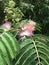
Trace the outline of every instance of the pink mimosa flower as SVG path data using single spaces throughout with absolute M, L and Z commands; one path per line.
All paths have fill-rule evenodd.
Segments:
M 36 23 L 34 21 L 30 20 L 29 19 L 29 23 L 24 25 L 24 29 L 26 30 L 33 31 L 35 30 L 35 27 Z
M 36 23 L 34 21 L 30 20 L 29 19 L 29 23 L 23 25 L 22 30 L 20 33 L 20 36 L 32 36 L 35 30 L 35 27 Z
M 10 29 L 12 25 L 11 22 L 5 22 L 5 24 L 4 22 L 2 26 L 5 27 L 4 31 L 6 31 Z
M 31 25 L 35 26 L 36 24 L 37 23 L 31 20 L 29 20 L 30 25 Z
M 21 31 L 20 34 L 20 36 L 32 36 L 34 34 L 28 30 L 24 30 L 26 31 Z

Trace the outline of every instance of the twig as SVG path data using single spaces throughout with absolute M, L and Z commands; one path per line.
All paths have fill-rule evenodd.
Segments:
M 36 51 L 38 60 L 38 64 L 41 65 L 40 62 L 39 54 L 38 51 L 35 41 L 33 41 Z

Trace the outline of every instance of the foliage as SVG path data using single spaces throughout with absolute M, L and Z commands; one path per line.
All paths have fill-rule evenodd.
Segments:
M 29 38 L 21 42 L 20 45 L 21 48 L 19 53 L 16 57 L 16 61 L 15 65 L 49 65 L 49 49 L 48 51 L 49 47 L 47 46 L 49 46 L 48 42 L 49 44 L 49 40 L 48 39 L 49 37 L 45 37 L 45 36 L 38 34 L 39 35 L 35 35 L 33 38 Z M 38 38 L 38 36 L 39 36 L 39 37 Z
M 15 57 L 16 56 L 19 49 L 19 45 L 18 42 L 11 33 L 7 32 L 5 32 L 1 34 L 0 37 L 0 63 L 1 61 L 0 65 L 3 65 L 1 64 L 5 65 L 9 64 L 7 65 L 12 65 L 12 61 Z
M 37 65 L 43 65 L 44 64 L 44 65 L 49 65 L 49 44 L 48 43 L 49 43 L 49 37 L 45 36 L 39 34 L 37 35 L 37 34 L 30 38 L 26 38 L 24 41 L 21 41 L 21 42 L 19 41 L 19 43 L 15 39 L 12 34 L 8 32 L 4 33 L 0 36 L 0 61 L 1 63 L 0 64 L 7 65 L 8 64 L 8 65 L 13 65 L 14 64 L 14 65 L 36 65 L 37 64 Z M 18 51 L 20 45 L 20 50 Z M 38 36 L 40 36 L 38 37 Z M 18 45 L 18 44 L 20 44 Z M 18 44 L 17 44 L 18 43 Z M 17 53 L 17 54 L 16 53 Z
M 4 8 L 3 3 L 4 2 L 0 1 L 0 24 L 1 24 L 4 18 L 4 15 L 5 17 L 3 10 L 4 12 Z
M 49 35 L 49 0 L 0 0 L 0 65 L 49 65 L 49 37 L 45 35 L 48 35 Z M 35 29 L 35 25 L 36 27 L 36 32 Z M 34 33 L 35 30 L 35 35 Z M 42 35 L 43 33 L 44 35 Z M 34 22 L 35 21 L 37 22 Z
M 19 22 L 21 19 L 23 15 L 23 14 L 19 8 L 14 6 L 16 5 L 14 4 L 17 4 L 13 1 L 9 1 L 8 6 L 5 7 L 4 12 L 6 13 L 5 20 L 5 21 L 9 21 L 7 20 L 11 21 L 10 20 L 14 22 L 15 20 L 15 22 Z

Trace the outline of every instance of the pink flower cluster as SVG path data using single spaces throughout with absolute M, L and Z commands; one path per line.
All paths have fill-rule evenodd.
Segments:
M 34 34 L 36 23 L 33 21 L 31 20 L 30 19 L 28 24 L 24 24 L 22 28 L 24 29 L 20 32 L 20 36 L 32 36 Z
M 27 24 L 23 24 L 22 26 L 22 30 L 20 32 L 19 30 L 19 35 L 22 36 L 32 36 L 34 34 L 36 23 L 34 21 L 30 20 L 29 21 Z M 12 25 L 12 23 L 11 22 L 7 22 L 2 25 L 4 28 L 5 26 L 4 31 L 6 31 L 10 30 L 10 29 Z

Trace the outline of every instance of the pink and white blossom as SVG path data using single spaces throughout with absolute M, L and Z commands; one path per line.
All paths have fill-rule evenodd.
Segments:
M 29 21 L 28 23 L 23 25 L 22 30 L 20 33 L 20 36 L 32 36 L 35 30 L 36 23 L 34 21 L 30 20 Z
M 11 22 L 6 22 L 1 25 L 4 27 L 4 31 L 10 30 L 11 26 L 12 26 Z

